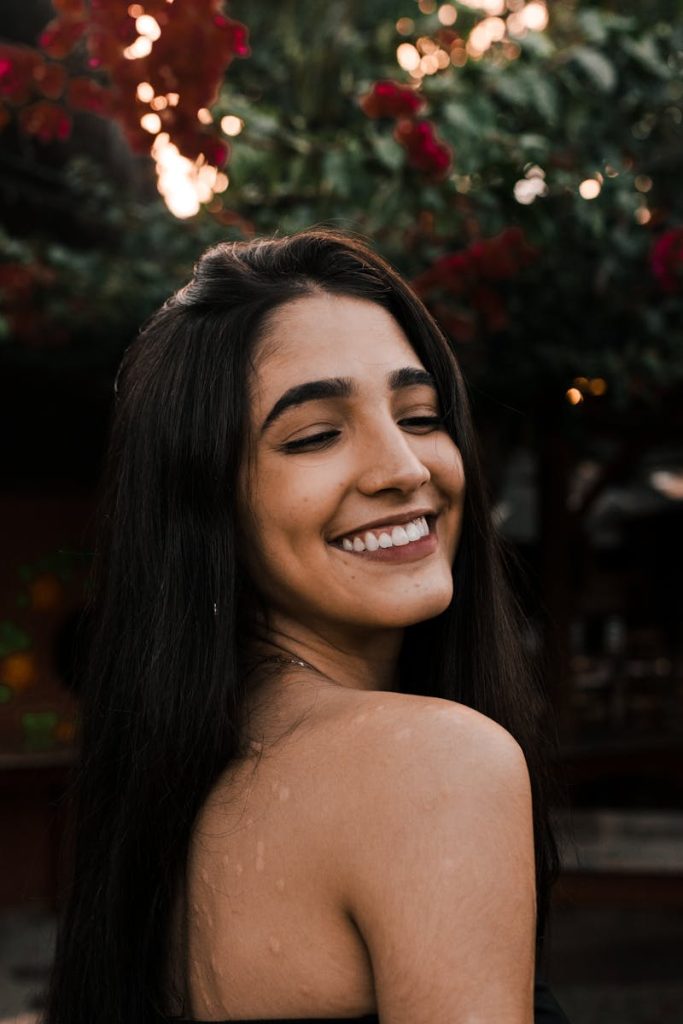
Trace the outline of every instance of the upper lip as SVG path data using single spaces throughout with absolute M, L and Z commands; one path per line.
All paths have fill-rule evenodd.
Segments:
M 382 517 L 342 532 L 330 539 L 333 541 L 337 541 L 346 536 L 358 535 L 365 531 L 384 526 L 392 526 L 404 524 L 423 516 L 437 517 L 438 512 L 431 508 L 420 508 L 403 513 L 399 513 Z

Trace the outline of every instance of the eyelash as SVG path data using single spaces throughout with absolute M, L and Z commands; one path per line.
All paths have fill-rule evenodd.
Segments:
M 322 433 L 288 442 L 282 445 L 282 450 L 288 452 L 296 452 L 311 448 L 321 450 L 329 445 L 338 435 L 340 431 L 327 431 Z M 405 418 L 398 423 L 426 426 L 436 429 L 443 427 L 443 418 L 435 416 Z

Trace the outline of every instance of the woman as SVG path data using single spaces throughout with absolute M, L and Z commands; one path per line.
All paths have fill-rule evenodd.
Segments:
M 364 244 L 333 232 L 317 230 L 275 240 L 217 245 L 200 259 L 193 278 L 154 315 L 121 364 L 98 554 L 92 652 L 84 694 L 74 882 L 61 929 L 46 1020 L 48 1024 L 148 1024 L 180 1017 L 207 1020 L 357 1019 L 405 1024 L 486 1020 L 526 1024 L 534 1017 L 534 972 L 558 858 L 548 821 L 544 705 L 525 663 L 484 496 L 463 383 L 450 347 L 428 312 L 398 275 Z M 566 1021 L 544 986 L 536 985 L 535 1021 Z

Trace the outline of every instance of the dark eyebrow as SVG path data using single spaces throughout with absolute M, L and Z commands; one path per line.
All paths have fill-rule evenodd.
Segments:
M 277 401 L 264 421 L 261 429 L 262 433 L 288 408 L 302 404 L 309 401 L 334 398 L 349 398 L 354 389 L 353 382 L 347 378 L 328 378 L 308 382 L 294 386 L 286 391 Z
M 436 384 L 434 378 L 431 373 L 423 369 L 415 367 L 406 367 L 392 372 L 388 377 L 389 387 L 393 391 L 412 386 L 425 385 L 430 387 L 436 389 Z
M 276 402 L 263 422 L 261 429 L 261 434 L 289 408 L 311 401 L 324 399 L 349 398 L 356 391 L 353 381 L 348 378 L 328 378 L 306 382 L 295 386 L 286 391 Z M 391 372 L 388 377 L 389 390 L 395 391 L 403 388 L 421 385 L 436 387 L 433 376 L 425 370 L 415 367 L 405 367 Z

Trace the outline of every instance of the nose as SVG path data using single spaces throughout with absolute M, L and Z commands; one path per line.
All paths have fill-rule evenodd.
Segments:
M 388 424 L 379 424 L 365 440 L 361 461 L 361 467 L 356 480 L 358 489 L 364 494 L 372 495 L 385 490 L 393 490 L 405 494 L 411 493 L 430 480 L 431 476 L 429 469 L 411 446 L 409 437 L 393 420 Z

